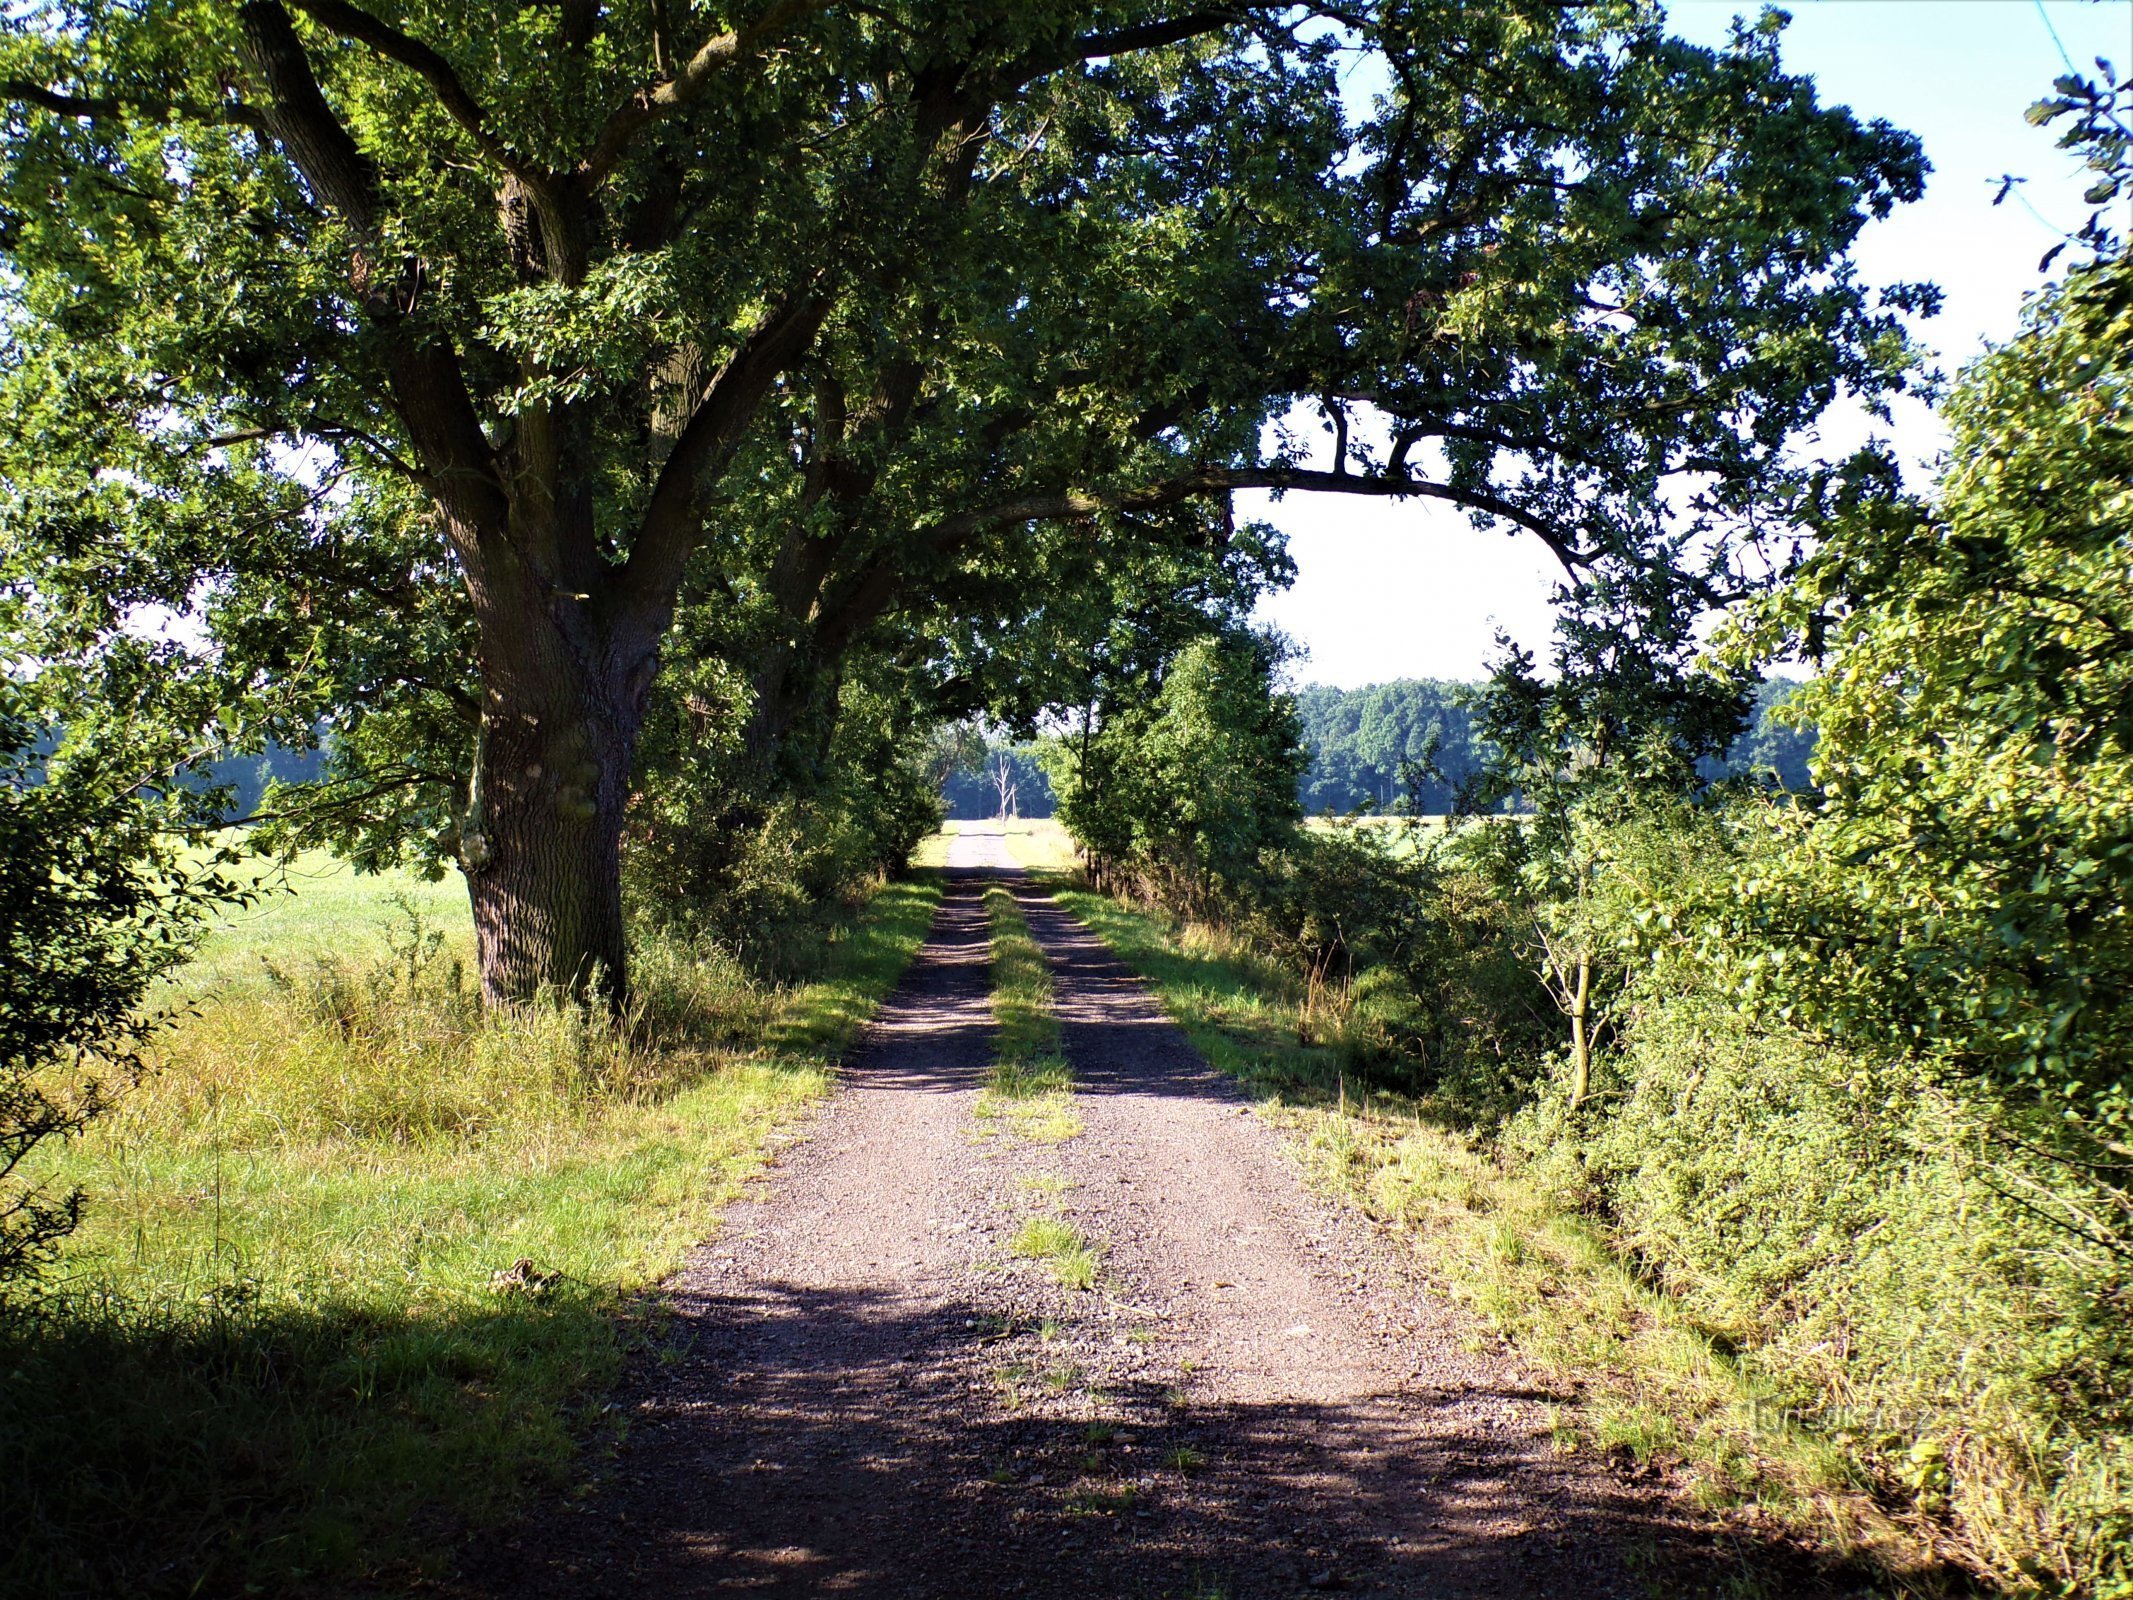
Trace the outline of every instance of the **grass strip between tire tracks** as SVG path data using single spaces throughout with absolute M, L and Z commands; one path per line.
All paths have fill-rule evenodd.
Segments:
M 1080 1135 L 1084 1125 L 1072 1108 L 1072 1080 L 1053 1006 L 1053 988 L 1049 964 L 1032 935 L 1013 892 L 995 883 L 984 892 L 993 952 L 991 1004 L 997 1031 L 995 1057 L 973 1113 L 983 1122 L 1000 1126 L 1032 1142 L 1054 1144 Z

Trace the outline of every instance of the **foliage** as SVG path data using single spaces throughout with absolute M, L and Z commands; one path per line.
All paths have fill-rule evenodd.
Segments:
M 1802 684 L 1797 679 L 1772 675 L 1756 685 L 1749 725 L 1727 752 L 1722 768 L 1703 767 L 1700 774 L 1708 779 L 1727 777 L 1746 780 L 1752 785 L 1804 796 L 1813 789 L 1812 760 L 1818 737 L 1814 724 L 1794 700 Z
M 37 1270 L 81 1220 L 84 1194 L 36 1181 L 32 1159 L 47 1141 L 73 1138 L 108 1106 L 111 1080 L 131 1077 L 158 1018 L 144 1005 L 155 982 L 187 956 L 205 907 L 237 893 L 213 860 L 201 866 L 181 862 L 144 775 L 124 768 L 132 751 L 76 749 L 63 761 L 39 757 L 17 685 L 0 678 L 0 1290 Z
M 1769 953 L 1744 979 L 1747 995 L 1788 1006 L 1804 1024 L 1889 1051 L 1922 1051 L 1959 1073 L 2014 1092 L 2083 1126 L 2126 1158 L 2133 1127 L 2133 681 L 2133 428 L 2128 427 L 2133 269 L 2122 263 L 2083 270 L 2031 303 L 2021 334 L 1967 371 L 1949 405 L 1953 459 L 1932 506 L 1866 502 L 1835 521 L 1796 584 L 1747 641 L 1821 639 L 1828 664 L 1793 702 L 1821 730 L 1815 772 L 1827 799 L 1776 866 L 1741 886 L 1748 919 L 1719 925 Z
M 1273 689 L 1278 645 L 1262 634 L 1195 640 L 1170 661 L 1158 689 L 1146 705 L 1118 707 L 1102 724 L 1048 742 L 1044 754 L 1063 822 L 1087 852 L 1093 871 L 1110 882 L 1140 882 L 1159 895 L 1192 908 L 1210 908 L 1248 883 L 1263 851 L 1285 845 L 1300 815 L 1295 792 L 1305 759 L 1293 703 Z
M 745 752 L 720 739 L 717 714 L 689 714 L 686 700 L 664 702 L 647 726 L 647 774 L 632 802 L 624 886 L 636 922 L 715 941 L 759 972 L 789 976 L 804 969 L 823 932 L 902 865 L 942 818 L 938 788 L 904 720 L 908 712 L 891 690 L 858 681 L 846 684 L 819 763 L 802 777 L 766 786 Z M 717 682 L 718 663 L 683 668 L 682 683 Z
M 1812 870 L 1815 818 L 1796 807 L 1740 798 L 1725 808 L 1662 807 L 1620 821 L 1607 831 L 1596 920 L 1627 973 L 1598 1097 L 1579 1114 L 1559 1096 L 1544 1096 L 1510 1123 L 1505 1149 L 1555 1189 L 1562 1203 L 1606 1217 L 1615 1242 L 1694 1324 L 1751 1364 L 1795 1425 L 1839 1443 L 1857 1474 L 1926 1515 L 1979 1567 L 2004 1576 L 2025 1571 L 2099 1591 L 2125 1579 L 2113 1554 L 2133 1509 L 2123 1442 L 2133 1388 L 2133 1326 L 2124 1315 L 2124 1260 L 2109 1245 L 2123 1201 L 2106 1170 L 2070 1160 L 2066 1126 L 2031 1103 L 1949 1077 L 1929 1042 L 1894 1048 L 1879 1028 L 1836 1034 L 1814 1024 L 1792 997 L 1817 985 L 1816 973 L 1790 973 L 1787 947 L 1748 931 L 1769 915 L 1768 887 Z
M 1921 191 L 1916 141 L 1829 107 L 1779 64 L 1776 14 L 1711 51 L 1669 37 L 1656 7 L 1430 0 L 1174 11 L 1139 2 L 766 7 L 732 25 L 665 6 L 104 2 L 15 8 L 1 25 L 0 613 L 72 738 L 127 717 L 159 757 L 327 737 L 331 777 L 281 800 L 291 843 L 334 843 L 363 860 L 455 856 L 468 871 L 492 999 L 624 972 L 618 845 L 664 663 L 719 661 L 736 692 L 707 701 L 750 763 L 749 802 L 776 803 L 792 731 L 813 765 L 847 665 L 867 657 L 911 678 L 905 707 L 1029 717 L 1001 685 L 1050 642 L 1089 646 L 1116 579 L 1143 564 L 1171 587 L 1218 587 L 1235 549 L 1266 542 L 1227 514 L 1237 488 L 1432 498 L 1547 541 L 1575 572 L 1695 585 L 1799 480 L 1788 447 L 1843 392 L 1873 404 L 1908 381 L 1904 320 L 1931 292 L 1860 283 L 1847 254 L 1861 226 Z M 1328 471 L 1279 422 L 1316 405 L 1343 443 Z M 1383 62 L 1388 91 L 1350 114 L 1338 78 L 1353 53 Z M 1355 442 L 1366 406 L 1390 421 L 1382 450 Z M 1053 651 L 1085 683 L 1086 652 Z

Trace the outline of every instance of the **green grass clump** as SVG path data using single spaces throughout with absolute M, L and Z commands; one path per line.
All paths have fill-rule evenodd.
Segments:
M 1070 1290 L 1085 1291 L 1095 1286 L 1101 1259 L 1099 1250 L 1070 1223 L 1055 1217 L 1031 1217 L 1024 1222 L 1009 1245 L 1012 1253 L 1021 1258 L 1042 1260 L 1059 1283 Z
M 993 979 L 991 1002 L 997 1030 L 996 1056 L 974 1110 L 977 1117 L 1004 1125 L 1017 1136 L 1038 1143 L 1058 1143 L 1081 1134 L 1085 1126 L 1072 1109 L 1072 1076 L 1060 1045 L 1049 964 L 1031 934 L 1013 893 L 995 884 L 985 892 L 992 937 Z
M 558 1006 L 484 1015 L 465 967 L 461 926 L 428 927 L 391 904 L 391 879 L 288 922 L 278 945 L 245 924 L 223 931 L 184 981 L 196 1010 L 161 1038 L 148 1074 L 49 1171 L 90 1194 L 88 1218 L 40 1297 L 0 1321 L 0 1589 L 12 1595 L 233 1592 L 412 1577 L 435 1563 L 453 1528 L 505 1516 L 530 1487 L 561 1483 L 648 1305 L 631 1297 L 673 1270 L 763 1158 L 770 1134 L 828 1090 L 834 1061 L 921 941 L 938 892 L 927 884 L 884 888 L 809 983 L 769 988 L 707 951 L 654 942 L 639 955 L 633 1011 L 613 1020 Z

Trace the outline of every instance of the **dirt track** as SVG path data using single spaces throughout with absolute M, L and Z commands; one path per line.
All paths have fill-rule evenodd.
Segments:
M 632 1379 L 630 1441 L 585 1498 L 469 1555 L 464 1592 L 537 1595 L 1280 1596 L 1335 1591 L 1421 1596 L 1603 1596 L 1706 1591 L 1732 1573 L 1659 1486 L 1550 1448 L 1547 1402 L 1474 1322 L 1409 1281 L 1396 1251 L 1354 1216 L 1305 1192 L 1274 1131 L 1190 1047 L 1141 985 L 1069 916 L 1021 882 L 994 836 L 962 834 L 933 934 L 814 1129 L 671 1285 L 680 1336 Z M 1057 1145 L 1023 1144 L 972 1115 L 990 1049 L 984 882 L 1012 883 L 1051 961 L 1084 1133 Z M 1071 1293 L 1006 1248 L 1022 1219 L 1061 1214 L 1104 1249 L 1099 1287 Z

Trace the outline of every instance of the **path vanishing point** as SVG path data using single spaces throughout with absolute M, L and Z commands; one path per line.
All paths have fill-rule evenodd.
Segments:
M 1551 1403 L 1476 1319 L 1415 1278 L 1411 1254 L 1353 1211 L 1307 1191 L 1278 1131 L 1200 1058 L 1134 975 L 1014 866 L 998 833 L 956 835 L 945 895 L 922 951 L 848 1063 L 839 1092 L 669 1286 L 674 1331 L 628 1380 L 628 1439 L 584 1492 L 469 1551 L 453 1594 L 573 1597 L 811 1596 L 1248 1599 L 1329 1592 L 1420 1597 L 1685 1595 L 1719 1588 L 1731 1562 L 1666 1487 L 1551 1446 Z M 985 886 L 1010 885 L 1050 962 L 1083 1134 L 1053 1145 L 1024 1142 L 973 1114 L 992 1047 Z M 1060 1215 L 1103 1250 L 1097 1286 L 1070 1292 L 1007 1245 L 1031 1215 Z

